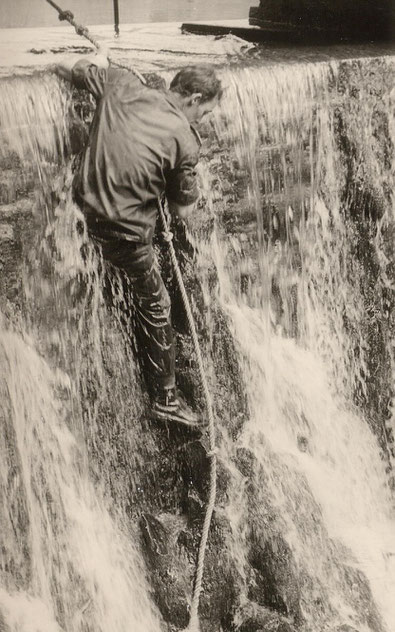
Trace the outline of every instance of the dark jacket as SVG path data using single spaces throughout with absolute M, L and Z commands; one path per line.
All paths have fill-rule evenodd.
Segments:
M 198 159 L 198 143 L 187 119 L 176 103 L 174 96 L 170 91 L 159 91 L 146 87 L 131 73 L 112 68 L 102 69 L 85 60 L 80 60 L 72 70 L 72 82 L 76 87 L 87 89 L 96 99 L 97 107 L 91 126 L 89 138 L 76 181 L 76 192 L 78 200 L 100 218 L 113 222 L 121 229 L 126 229 L 135 242 L 148 243 L 152 240 L 157 214 L 157 199 L 166 191 L 167 197 L 181 205 L 189 205 L 198 199 L 198 191 L 195 169 Z

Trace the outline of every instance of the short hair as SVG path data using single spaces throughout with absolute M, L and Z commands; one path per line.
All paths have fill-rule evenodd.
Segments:
M 171 82 L 169 89 L 183 96 L 189 96 L 196 93 L 201 93 L 202 96 L 201 101 L 203 103 L 211 100 L 216 97 L 221 98 L 223 91 L 221 83 L 212 67 L 208 65 L 195 65 L 185 67 L 177 73 Z

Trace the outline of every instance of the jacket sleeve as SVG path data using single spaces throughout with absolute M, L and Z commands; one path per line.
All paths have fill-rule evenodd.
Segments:
M 112 68 L 105 68 L 99 67 L 87 60 L 81 59 L 73 66 L 72 71 L 71 81 L 74 86 L 80 89 L 88 90 L 96 99 L 100 99 L 103 95 L 106 84 L 112 81 L 121 74 L 124 74 L 124 71 Z
M 187 206 L 197 201 L 199 197 L 199 192 L 196 168 L 199 159 L 198 150 L 198 145 L 191 132 L 186 136 L 182 136 L 178 143 L 178 160 L 174 169 L 169 172 L 166 179 L 166 194 L 168 199 L 182 206 Z

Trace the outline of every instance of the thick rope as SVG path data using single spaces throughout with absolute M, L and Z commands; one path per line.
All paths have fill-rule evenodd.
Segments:
M 190 619 L 187 632 L 199 632 L 199 625 L 198 612 L 203 576 L 205 555 L 209 531 L 216 498 L 216 483 L 217 475 L 215 429 L 215 424 L 213 410 L 213 405 L 206 377 L 199 343 L 192 311 L 179 266 L 172 240 L 173 236 L 169 229 L 163 206 L 159 199 L 159 211 L 164 231 L 163 234 L 168 246 L 172 263 L 181 293 L 188 320 L 194 346 L 207 409 L 209 438 L 210 478 L 209 494 L 199 549 L 193 594 L 190 613 Z
M 77 34 L 84 37 L 94 45 L 98 49 L 100 49 L 100 42 L 94 37 L 90 33 L 88 29 L 82 25 L 77 23 L 72 12 L 67 10 L 65 11 L 60 8 L 53 0 L 45 0 L 58 12 L 60 21 L 66 20 L 74 27 Z M 146 81 L 142 74 L 135 69 L 128 65 L 122 64 L 112 59 L 110 55 L 107 55 L 109 62 L 118 67 L 126 69 L 133 73 L 144 85 L 146 85 Z
M 216 497 L 216 485 L 217 473 L 215 427 L 213 405 L 205 373 L 200 347 L 193 316 L 189 300 L 182 277 L 172 240 L 172 234 L 169 229 L 164 209 L 160 200 L 158 200 L 160 215 L 164 231 L 164 237 L 168 244 L 171 259 L 184 304 L 196 354 L 199 371 L 205 399 L 208 418 L 209 443 L 210 473 L 210 480 L 209 493 L 198 554 L 194 586 L 191 605 L 189 625 L 185 632 L 200 632 L 198 613 L 202 584 L 206 548 Z M 69 11 L 64 11 L 52 0 L 45 0 L 59 12 L 59 19 L 68 21 L 75 29 L 77 33 L 90 41 L 97 49 L 101 48 L 98 40 L 91 36 L 87 28 L 80 25 L 74 20 L 73 14 Z M 138 71 L 127 65 L 120 64 L 108 57 L 109 62 L 134 73 L 145 86 L 146 80 Z

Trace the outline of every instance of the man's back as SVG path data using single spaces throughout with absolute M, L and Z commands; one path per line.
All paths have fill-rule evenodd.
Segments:
M 151 241 L 157 215 L 157 198 L 165 191 L 178 202 L 177 195 L 182 197 L 180 203 L 191 203 L 198 197 L 194 173 L 198 157 L 198 145 L 187 119 L 179 108 L 171 92 L 153 90 L 142 85 L 133 74 L 114 69 L 103 69 L 83 60 L 73 67 L 73 83 L 78 87 L 88 89 L 97 101 L 97 108 L 91 128 L 90 135 L 77 180 L 77 193 L 82 202 L 100 217 L 113 221 L 129 231 L 136 241 L 146 243 Z

